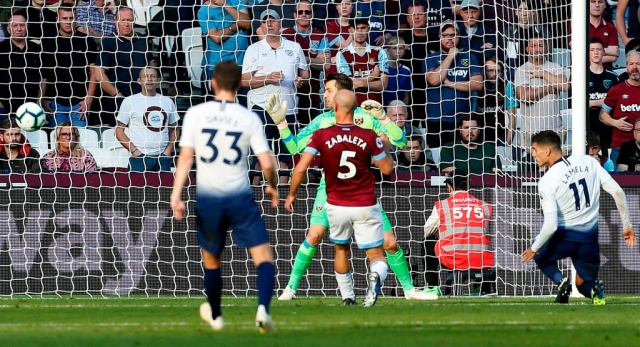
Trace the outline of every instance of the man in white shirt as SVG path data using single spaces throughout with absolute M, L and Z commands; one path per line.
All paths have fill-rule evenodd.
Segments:
M 291 162 L 291 155 L 287 154 L 284 144 L 279 140 L 279 130 L 265 111 L 267 95 L 279 94 L 284 105 L 288 105 L 286 115 L 288 124 L 295 133 L 296 116 L 297 110 L 296 89 L 308 84 L 309 70 L 305 54 L 298 43 L 280 37 L 281 17 L 276 11 L 269 9 L 261 13 L 262 28 L 266 34 L 265 38 L 249 46 L 245 54 L 242 66 L 242 86 L 251 88 L 251 94 L 248 100 L 252 110 L 260 115 L 265 125 L 265 134 L 279 160 L 281 167 L 287 167 Z M 289 177 L 281 177 L 279 181 L 286 183 Z
M 581 294 L 591 299 L 595 305 L 605 305 L 605 300 L 603 284 L 598 278 L 600 263 L 600 255 L 598 239 L 598 220 L 600 215 L 599 204 L 601 188 L 613 197 L 622 220 L 622 238 L 629 247 L 633 247 L 636 239 L 631 223 L 625 194 L 619 185 L 602 167 L 598 161 L 587 155 L 578 155 L 564 156 L 561 147 L 561 138 L 554 131 L 542 131 L 532 137 L 532 146 L 531 153 L 540 167 L 549 167 L 546 173 L 537 184 L 544 220 L 541 230 L 530 248 L 523 253 L 522 261 L 527 262 L 533 259 L 540 270 L 558 286 L 558 292 L 555 302 L 562 304 L 568 303 L 572 288 L 570 281 L 558 268 L 557 262 L 565 258 L 570 258 L 576 270 L 576 287 Z
M 521 145 L 528 151 L 531 145 L 531 136 L 539 131 L 548 130 L 558 131 L 562 129 L 562 123 L 560 115 L 560 103 L 559 92 L 567 92 L 570 88 L 570 84 L 562 66 L 547 59 L 548 53 L 547 39 L 539 35 L 530 37 L 526 50 L 529 60 L 518 68 L 515 74 L 514 83 L 516 87 L 516 96 L 520 102 L 521 120 L 520 127 Z
M 151 66 L 141 70 L 137 80 L 142 88 L 142 92 L 125 98 L 120 108 L 116 119 L 117 123 L 115 130 L 116 137 L 120 142 L 131 154 L 129 165 L 130 171 L 170 171 L 174 146 L 177 136 L 176 131 L 177 123 L 179 119 L 175 103 L 169 98 L 156 93 L 159 76 L 157 70 Z M 125 133 L 125 128 L 129 128 L 129 134 Z

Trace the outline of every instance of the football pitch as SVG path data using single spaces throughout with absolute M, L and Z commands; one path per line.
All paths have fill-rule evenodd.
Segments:
M 340 306 L 340 298 L 301 298 L 287 302 L 273 301 L 271 312 L 278 331 L 268 335 L 259 334 L 254 324 L 256 298 L 223 298 L 223 314 L 227 323 L 224 332 L 214 332 L 199 318 L 198 308 L 205 298 L 144 298 L 140 297 L 118 298 L 58 297 L 0 299 L 0 345 L 9 347 L 28 346 L 230 346 L 238 347 L 293 346 L 519 346 L 637 346 L 640 342 L 640 296 L 610 296 L 606 306 L 594 306 L 585 299 L 572 299 L 571 305 L 553 305 L 553 298 L 484 298 L 464 299 L 444 298 L 431 302 L 420 302 L 401 299 L 381 298 L 373 308 Z

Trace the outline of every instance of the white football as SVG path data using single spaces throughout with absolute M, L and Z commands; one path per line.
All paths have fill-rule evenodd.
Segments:
M 46 116 L 44 111 L 41 106 L 36 103 L 32 102 L 27 102 L 19 107 L 16 113 L 15 118 L 20 128 L 28 132 L 36 131 L 43 127 L 46 121 Z

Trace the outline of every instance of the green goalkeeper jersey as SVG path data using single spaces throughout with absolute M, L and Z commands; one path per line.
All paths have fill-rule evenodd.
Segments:
M 303 152 L 313 133 L 317 130 L 330 127 L 336 123 L 335 112 L 331 110 L 321 114 L 312 120 L 308 125 L 303 128 L 294 136 L 288 128 L 279 130 L 282 139 L 290 154 L 297 154 Z M 403 148 L 407 145 L 407 140 L 404 132 L 393 121 L 384 126 L 380 121 L 363 110 L 359 106 L 354 113 L 354 124 L 364 129 L 373 130 L 379 137 L 381 133 L 385 133 L 390 140 L 391 144 L 399 148 Z M 324 185 L 324 176 L 321 181 L 320 188 Z

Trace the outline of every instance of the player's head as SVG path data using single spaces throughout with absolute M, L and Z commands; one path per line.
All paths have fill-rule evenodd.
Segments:
M 592 63 L 598 64 L 602 63 L 602 59 L 604 55 L 604 44 L 602 40 L 600 38 L 596 37 L 591 37 L 589 43 L 590 43 L 589 50 L 589 61 Z
M 452 171 L 447 174 L 447 179 L 445 179 L 445 183 L 447 186 L 449 192 L 451 193 L 455 191 L 468 190 L 468 177 L 466 172 L 460 171 Z
M 480 132 L 480 119 L 483 117 L 479 114 L 475 113 L 469 114 L 463 114 L 459 122 L 458 127 L 462 143 L 466 144 L 473 143 L 479 138 Z
M 159 81 L 159 74 L 155 67 L 146 67 L 142 69 L 141 68 L 137 81 L 145 92 L 145 94 L 155 94 L 156 89 Z
M 216 93 L 223 91 L 235 93 L 240 87 L 241 83 L 241 78 L 242 72 L 241 67 L 237 65 L 235 61 L 225 61 L 217 64 L 214 69 L 213 74 L 212 87 Z
M 0 144 L 7 146 L 12 149 L 18 149 L 19 145 L 23 142 L 23 136 L 17 123 L 15 119 L 7 119 L 1 124 L 0 135 Z
M 545 130 L 534 135 L 531 140 L 532 146 L 531 155 L 533 156 L 540 167 L 545 167 L 553 165 L 558 158 L 563 156 L 561 146 L 562 144 L 560 136 L 555 132 L 550 130 Z
M 629 75 L 629 79 L 630 79 L 636 82 L 640 82 L 640 50 L 632 50 L 626 53 L 627 67 L 627 72 Z
M 334 107 L 333 103 L 334 99 L 336 93 L 340 90 L 347 89 L 345 90 L 353 91 L 353 83 L 351 79 L 347 75 L 340 73 L 333 73 L 328 76 L 325 82 L 325 90 L 324 95 L 325 107 L 329 109 L 333 109 Z
M 367 42 L 370 28 L 368 19 L 364 18 L 357 18 L 355 21 L 355 26 L 354 41 L 359 44 L 363 44 Z
M 335 94 L 333 103 L 334 105 L 334 109 L 336 116 L 336 118 L 339 122 L 342 118 L 347 122 L 347 118 L 352 119 L 355 110 L 358 105 L 357 100 L 355 93 L 349 90 L 343 90 L 340 90 Z

